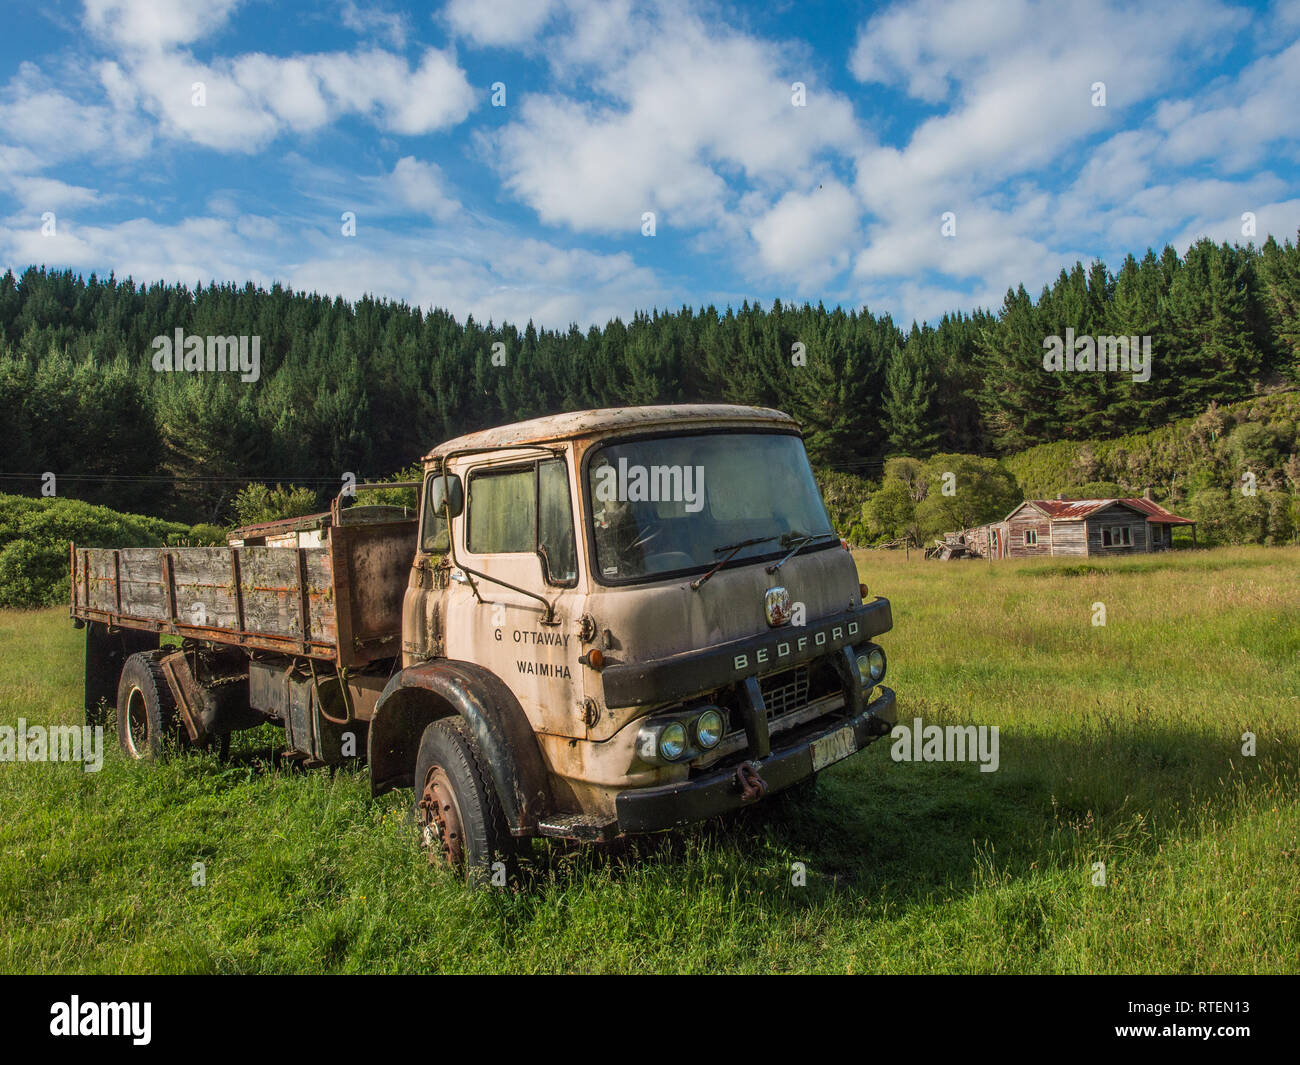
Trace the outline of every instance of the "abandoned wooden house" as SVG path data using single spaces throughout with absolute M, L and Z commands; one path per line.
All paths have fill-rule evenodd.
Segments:
M 1174 526 L 1190 526 L 1195 545 L 1195 521 L 1172 513 L 1148 497 L 1073 500 L 1025 500 L 1001 521 L 961 531 L 960 538 L 970 554 L 998 558 L 1119 555 L 1160 551 L 1172 547 Z

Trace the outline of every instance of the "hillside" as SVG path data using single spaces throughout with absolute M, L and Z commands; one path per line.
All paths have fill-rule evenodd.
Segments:
M 1015 502 L 1027 498 L 1098 498 L 1142 495 L 1149 488 L 1157 501 L 1198 522 L 1197 539 L 1202 544 L 1275 544 L 1293 542 L 1300 528 L 1300 391 L 1263 395 L 1231 405 L 1212 403 L 1201 413 L 1153 430 L 1106 439 L 1060 441 L 1036 446 L 998 460 L 958 454 L 890 458 L 879 481 L 819 467 L 818 480 L 836 528 L 856 546 L 906 539 L 918 546 L 947 531 L 1004 517 Z M 940 491 L 944 477 L 954 475 L 956 491 L 949 497 Z
M 1300 391 L 1262 396 L 1231 405 L 1212 404 L 1201 414 L 1152 430 L 1105 440 L 1063 441 L 1037 446 L 1003 459 L 1004 466 L 1014 475 L 1026 498 L 1093 497 L 1142 494 L 1149 487 L 1157 500 L 1199 522 L 1201 538 L 1209 543 L 1273 543 L 1290 541 L 1300 527 Z

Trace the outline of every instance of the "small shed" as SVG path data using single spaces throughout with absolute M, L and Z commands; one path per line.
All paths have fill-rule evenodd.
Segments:
M 1097 555 L 1145 554 L 1165 550 L 1174 545 L 1174 525 L 1186 525 L 1192 530 L 1192 544 L 1196 543 L 1196 523 L 1190 518 L 1183 518 L 1149 498 L 1130 497 L 1119 499 L 1027 499 L 1000 521 L 950 534 L 945 539 L 961 542 L 968 554 L 984 558 L 1037 558 L 1064 555 L 1087 558 Z
M 1003 521 L 966 531 L 966 541 L 980 544 L 984 554 L 999 558 L 1012 558 L 1072 556 L 1083 557 L 1135 554 L 1166 550 L 1172 546 L 1172 531 L 1175 526 L 1190 526 L 1195 543 L 1195 521 L 1172 513 L 1149 498 L 1127 497 L 1123 498 L 1072 500 L 1026 500 L 1015 508 Z

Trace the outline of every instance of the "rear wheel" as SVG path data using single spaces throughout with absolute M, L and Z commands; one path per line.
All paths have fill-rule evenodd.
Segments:
M 450 866 L 468 882 L 499 885 L 516 872 L 517 853 L 489 772 L 463 719 L 447 718 L 428 724 L 422 735 L 415 769 L 415 817 L 420 844 L 426 851 L 431 864 Z
M 117 694 L 117 734 L 122 751 L 132 760 L 154 760 L 162 755 L 166 746 L 176 740 L 176 706 L 170 689 L 159 665 L 161 658 L 168 653 L 165 649 L 134 653 L 127 658 L 122 671 Z

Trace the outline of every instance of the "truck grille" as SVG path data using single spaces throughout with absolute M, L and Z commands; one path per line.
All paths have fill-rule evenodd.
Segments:
M 841 682 L 834 666 L 826 658 L 774 673 L 757 680 L 765 706 L 767 718 L 771 732 L 777 733 L 787 726 L 790 716 L 823 698 L 842 692 Z M 717 696 L 718 705 L 725 709 L 729 724 L 728 735 L 744 734 L 744 694 L 739 685 L 734 685 Z
M 769 721 L 804 706 L 809 702 L 810 682 L 810 672 L 808 666 L 800 666 L 793 669 L 781 672 L 760 680 L 759 684 L 763 697 Z

